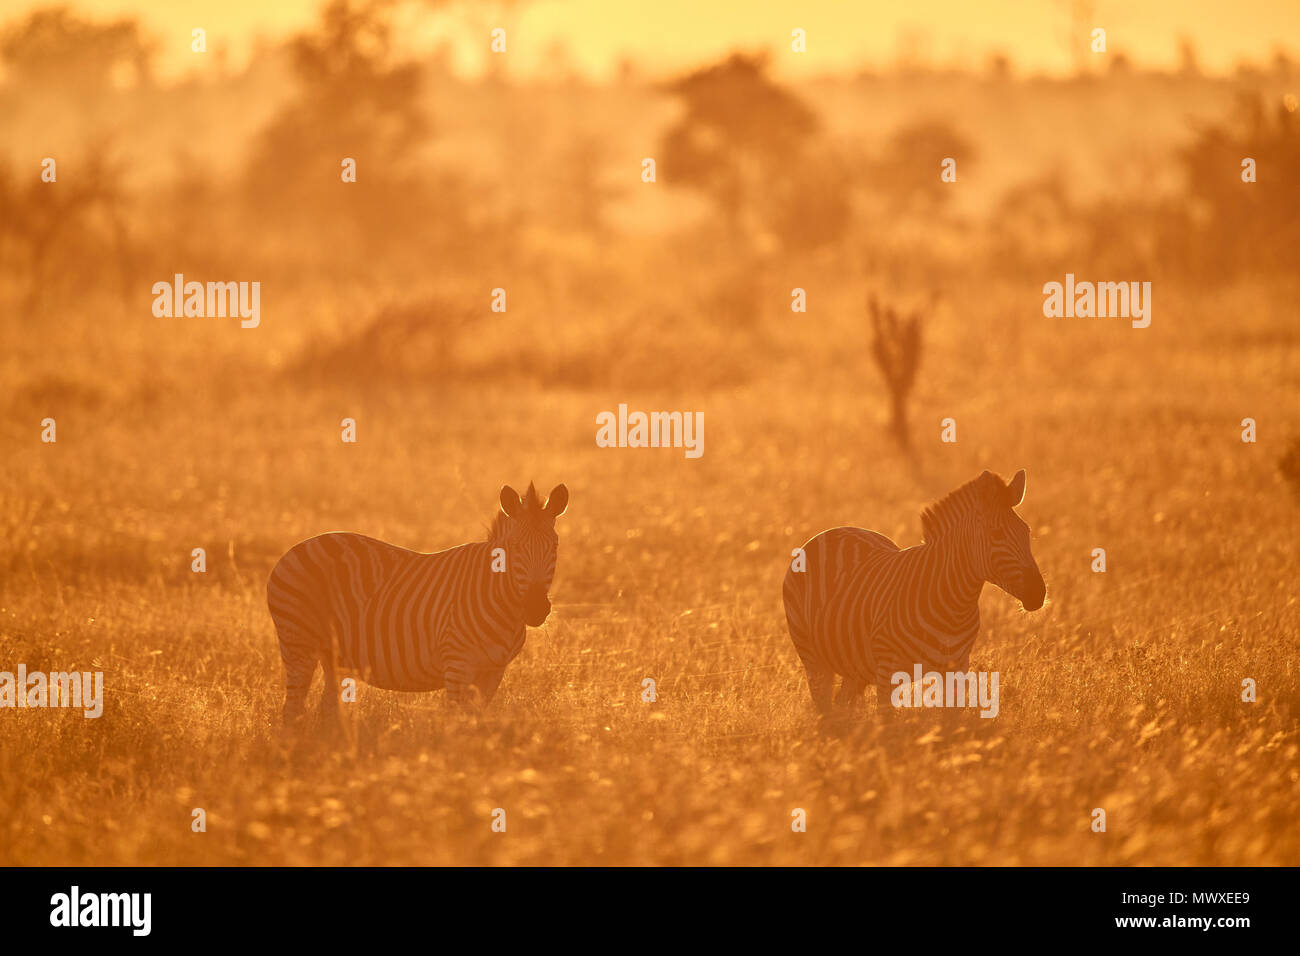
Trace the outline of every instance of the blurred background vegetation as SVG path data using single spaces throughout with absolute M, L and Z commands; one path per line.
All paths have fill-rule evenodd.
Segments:
M 659 77 L 629 62 L 607 83 L 585 80 L 557 53 L 554 77 L 522 81 L 497 68 L 469 80 L 450 68 L 443 46 L 416 59 L 394 42 L 395 25 L 445 4 L 329 0 L 312 28 L 280 44 L 264 43 L 238 71 L 224 64 L 163 85 L 154 75 L 159 40 L 134 19 L 98 20 L 61 6 L 41 9 L 0 26 L 0 321 L 10 332 L 75 306 L 150 328 L 149 285 L 173 274 L 263 281 L 267 319 L 250 354 L 308 376 L 317 357 L 322 375 L 436 367 L 443 379 L 494 369 L 615 383 L 644 371 L 648 380 L 730 381 L 758 362 L 796 358 L 772 331 L 787 322 L 790 287 L 853 289 L 836 311 L 863 327 L 866 288 L 906 290 L 959 302 L 981 284 L 1003 282 L 1031 290 L 1067 270 L 1112 279 L 1193 279 L 1203 285 L 1293 277 L 1300 245 L 1300 114 L 1296 112 L 1297 65 L 1284 54 L 1225 76 L 1203 76 L 1189 48 L 1178 72 L 1143 71 L 1117 52 L 1106 71 L 1065 77 L 1021 76 L 1005 54 L 963 72 L 917 65 L 784 83 L 774 78 L 770 51 L 740 51 L 683 73 Z M 457 344 L 489 321 L 488 290 L 501 286 L 542 333 L 530 358 Z M 695 339 L 710 340 L 705 323 L 724 329 L 729 347 L 703 368 Z M 607 360 L 614 343 L 654 350 L 651 367 Z M 58 188 L 39 182 L 40 160 L 58 160 Z M 1258 161 L 1258 183 L 1242 184 L 1239 165 L 1246 155 Z M 959 182 L 941 183 L 939 162 L 955 157 Z M 343 157 L 359 163 L 355 185 L 339 182 Z M 640 181 L 642 158 L 657 159 L 657 183 Z M 329 362 L 341 347 L 358 363 Z
M 164 53 L 190 36 L 56 6 L 0 20 L 0 668 L 105 670 L 104 719 L 30 710 L 0 719 L 0 862 L 69 863 L 1296 863 L 1298 490 L 1297 65 L 1283 53 L 1208 75 L 1187 43 L 1176 66 L 1156 71 L 1115 49 L 1052 76 L 1026 72 L 1009 53 L 940 68 L 906 35 L 895 64 L 822 74 L 790 72 L 787 49 L 733 46 L 673 69 L 628 59 L 601 80 L 586 77 L 558 45 L 528 77 L 487 53 L 480 73 L 457 70 L 448 45 L 486 48 L 493 21 L 477 3 L 328 0 L 311 26 L 233 63 L 216 40 L 188 73 L 167 75 Z M 351 530 L 431 551 L 481 535 L 501 484 L 570 485 L 551 619 L 530 638 L 481 727 L 463 728 L 438 696 L 363 692 L 358 749 L 285 765 L 276 734 L 281 664 L 265 600 L 266 573 L 293 543 L 326 530 Z M 826 526 L 860 524 L 914 545 L 920 508 L 987 468 L 1006 474 L 1030 473 L 1025 515 L 1052 600 L 1033 616 L 988 592 L 972 666 L 1003 673 L 1000 719 L 947 723 L 870 713 L 841 739 L 818 732 L 781 612 L 780 583 L 792 549 Z M 619 405 L 704 411 L 706 455 L 596 448 L 595 414 Z M 1153 324 L 1043 318 L 1041 287 L 1070 271 L 1082 279 L 1153 282 Z M 261 321 L 154 318 L 151 285 L 180 271 L 192 280 L 261 281 Z M 1075 51 L 1091 21 L 1076 1 L 1059 5 Z M 427 44 L 411 42 L 415 23 L 452 13 L 461 18 Z M 808 808 L 811 831 L 791 840 L 790 807 Z M 489 832 L 487 814 L 510 807 L 510 838 Z M 192 807 L 208 808 L 210 833 L 190 833 Z M 1087 812 L 1109 811 L 1110 833 L 1090 833 Z M 1259 705 L 1240 702 L 1242 677 L 1259 681 Z M 343 416 L 358 420 L 359 443 L 338 441 Z M 958 421 L 958 443 L 938 443 L 942 418 Z M 44 417 L 58 419 L 58 444 L 39 442 Z M 192 548 L 207 548 L 209 572 L 190 572 Z M 643 677 L 659 679 L 658 703 L 640 700 Z M 1239 440 L 1244 417 L 1258 419 L 1258 444 Z M 57 159 L 58 183 L 39 181 L 45 156 Z M 344 157 L 357 159 L 357 183 L 339 181 Z M 1258 183 L 1241 182 L 1244 156 L 1258 161 Z M 957 183 L 940 182 L 944 157 L 957 159 Z M 1088 567 L 1095 547 L 1107 548 L 1107 574 Z M 492 289 L 506 289 L 508 312 L 492 313 Z M 793 288 L 807 291 L 807 313 L 791 312 Z M 978 27 L 987 8 L 954 3 Z M 512 31 L 511 52 L 537 38 Z

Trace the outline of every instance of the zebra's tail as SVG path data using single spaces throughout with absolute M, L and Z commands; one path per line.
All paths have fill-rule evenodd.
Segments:
M 819 658 L 816 652 L 809 619 L 809 576 L 806 570 L 797 570 L 793 564 L 786 572 L 783 587 L 783 599 L 788 627 L 792 641 L 804 667 L 813 701 L 819 710 L 824 714 L 830 711 L 834 675 Z
M 313 606 L 308 596 L 314 592 L 310 580 L 295 548 L 282 557 L 273 570 L 267 582 L 267 603 L 276 630 L 281 658 L 284 666 L 285 694 L 282 722 L 286 727 L 295 724 L 304 711 L 307 692 L 315 672 L 322 659 L 322 647 L 319 609 Z
M 787 569 L 783 585 L 783 600 L 788 628 L 797 649 L 807 635 L 806 602 L 806 594 L 801 579 L 804 575 L 792 569 Z

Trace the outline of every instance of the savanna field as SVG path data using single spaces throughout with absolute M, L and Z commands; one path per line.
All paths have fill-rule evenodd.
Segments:
M 255 364 L 226 366 L 219 381 L 203 359 L 168 367 L 151 394 L 113 394 L 110 365 L 71 384 L 7 374 L 26 411 L 61 404 L 59 444 L 21 447 L 11 427 L 3 609 L 5 652 L 30 668 L 93 667 L 106 672 L 106 714 L 10 711 L 2 726 L 6 862 L 17 863 L 1211 863 L 1296 862 L 1297 836 L 1288 823 L 1296 790 L 1295 503 L 1256 447 L 1239 442 L 1240 409 L 1277 407 L 1291 381 L 1275 340 L 1287 334 L 1281 301 L 1261 306 L 1232 333 L 1259 342 L 1238 361 L 1223 362 L 1218 309 L 1168 304 L 1148 333 L 1024 319 L 1020 353 L 978 331 L 1005 320 L 991 314 L 952 318 L 953 352 L 973 358 L 962 381 L 929 389 L 917 417 L 958 419 L 957 445 L 927 444 L 915 475 L 886 441 L 863 385 L 865 356 L 814 349 L 808 320 L 771 329 L 802 355 L 742 385 L 690 392 L 706 416 L 705 456 L 690 462 L 676 449 L 596 449 L 593 416 L 619 399 L 677 408 L 680 392 L 503 382 L 446 388 L 300 389 Z M 362 691 L 349 741 L 283 745 L 277 730 L 282 674 L 263 586 L 271 565 L 290 544 L 326 529 L 356 529 L 424 551 L 480 537 L 494 509 L 497 481 L 569 483 L 552 616 L 508 671 L 497 699 L 478 721 L 460 716 L 438 695 Z M 786 631 L 779 590 L 789 550 L 822 528 L 844 523 L 874 527 L 906 546 L 919 542 L 919 507 L 986 466 L 1029 471 L 1025 514 L 1049 588 L 1049 606 L 1033 616 L 988 587 L 972 666 L 1001 672 L 999 717 L 880 712 L 869 690 L 864 714 L 837 727 L 820 727 Z M 336 441 L 340 409 L 356 412 L 362 439 L 353 447 Z M 189 571 L 191 547 L 208 548 L 210 572 Z M 1107 808 L 1108 833 L 1090 833 L 1090 810 Z M 1090 572 L 1092 547 L 1107 549 L 1108 573 Z M 808 833 L 790 833 L 792 808 L 808 811 Z M 207 833 L 190 832 L 191 808 L 208 811 Z M 508 833 L 491 833 L 490 812 L 507 809 Z M 1245 676 L 1259 684 L 1259 703 L 1240 702 Z M 658 682 L 657 702 L 640 700 L 645 676 Z
M 1193 187 L 1175 187 L 1144 211 L 1140 166 L 1074 145 L 1078 165 L 1114 163 L 1069 196 L 1014 187 L 1055 164 L 1049 145 L 1027 147 L 1026 169 L 997 173 L 1004 87 L 948 76 L 962 90 L 964 134 L 987 159 L 957 211 L 928 199 L 893 209 L 894 184 L 872 193 L 904 139 L 865 137 L 873 158 L 845 180 L 844 222 L 827 236 L 781 231 L 782 216 L 673 191 L 671 163 L 643 184 L 639 164 L 679 114 L 666 106 L 583 130 L 584 104 L 657 103 L 663 90 L 516 90 L 510 132 L 478 142 L 443 81 L 427 80 L 421 96 L 445 107 L 439 146 L 339 200 L 334 147 L 314 142 L 330 184 L 267 207 L 264 182 L 180 156 L 176 179 L 138 172 L 119 196 L 90 195 L 84 220 L 65 208 L 49 246 L 25 242 L 18 215 L 40 219 L 43 195 L 27 185 L 47 147 L 6 142 L 0 378 L 0 670 L 102 670 L 105 711 L 0 710 L 0 865 L 909 865 L 1297 865 L 1295 805 L 1300 789 L 1300 489 L 1280 463 L 1297 431 L 1298 288 L 1291 245 L 1243 266 L 1232 247 L 1271 236 L 1233 230 L 1221 195 L 1186 222 L 1220 224 L 1202 241 L 1177 216 Z M 427 552 L 485 537 L 501 485 L 569 486 L 550 616 L 511 665 L 491 706 L 475 716 L 431 695 L 362 688 L 340 731 L 282 732 L 283 671 L 265 592 L 270 568 L 293 544 L 324 531 L 351 530 Z M 921 542 L 920 510 L 988 468 L 1006 478 L 1028 470 L 1023 506 L 1049 599 L 1037 613 L 986 585 L 971 668 L 1000 673 L 1000 713 L 896 711 L 869 689 L 861 709 L 819 720 L 785 624 L 780 585 L 794 547 L 838 524 L 873 528 L 905 547 Z M 1014 81 L 1020 116 L 1103 109 L 1125 82 L 1160 120 L 1136 155 L 1176 157 L 1195 133 L 1176 118 L 1189 90 L 1128 75 L 1042 89 Z M 872 293 L 921 311 L 925 339 L 909 410 L 911 451 L 894 441 L 865 307 Z M 263 281 L 260 327 L 221 318 L 155 318 L 149 286 L 173 275 Z M 1153 281 L 1152 320 L 1044 317 L 1042 285 L 1071 271 L 1086 279 Z M 704 412 L 703 451 L 596 447 L 596 415 L 618 408 Z M 532 105 L 552 118 L 554 147 L 605 137 L 572 183 L 509 174 Z M 813 114 L 837 97 L 876 98 L 847 83 L 839 93 L 792 85 Z M 421 199 L 409 183 L 444 176 L 448 155 L 475 169 Z M 603 215 L 563 198 L 621 178 Z M 820 136 L 851 155 L 844 112 L 827 109 Z M 863 129 L 894 130 L 909 102 L 900 91 Z M 1297 78 L 1292 72 L 1238 83 L 1265 98 Z M 1275 155 L 1293 158 L 1300 135 L 1281 112 Z M 1204 109 L 1228 117 L 1236 88 L 1227 81 Z M 286 95 L 285 128 L 314 109 Z M 513 94 L 488 82 L 473 94 L 495 103 Z M 58 189 L 76 188 L 78 164 L 61 165 Z M 791 312 L 791 288 L 807 290 L 807 313 Z M 342 419 L 356 419 L 357 443 L 339 441 Z M 40 441 L 43 418 L 57 419 L 57 443 Z M 489 309 L 496 286 L 508 288 L 508 311 Z M 956 420 L 957 442 L 939 441 L 943 418 Z M 206 549 L 207 573 L 191 571 L 192 549 Z M 807 833 L 791 832 L 794 809 L 807 811 Z M 1258 421 L 1258 441 L 1241 441 L 1246 417 Z M 1093 809 L 1106 810 L 1106 833 L 1091 831 Z M 1105 548 L 1107 571 L 1093 573 L 1093 549 Z M 1224 182 L 1241 186 L 1233 153 Z

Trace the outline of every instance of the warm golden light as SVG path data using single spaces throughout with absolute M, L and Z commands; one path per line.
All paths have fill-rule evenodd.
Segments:
M 0 864 L 1295 865 L 1300 859 L 1294 804 L 1300 706 L 1296 273 L 1300 246 L 1300 68 L 1285 44 L 1300 36 L 1300 4 L 1285 2 L 612 2 L 113 2 L 8 5 L 0 31 Z

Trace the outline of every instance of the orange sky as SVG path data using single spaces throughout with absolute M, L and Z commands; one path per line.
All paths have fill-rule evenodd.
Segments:
M 498 24 L 508 27 L 510 71 L 522 75 L 551 69 L 556 41 L 566 44 L 572 64 L 589 75 L 606 75 L 626 54 L 656 73 L 708 61 L 735 47 L 781 51 L 773 64 L 779 72 L 832 72 L 890 65 L 904 46 L 934 63 L 982 64 L 991 49 L 1006 50 L 1022 71 L 1062 72 L 1070 67 L 1069 32 L 1072 8 L 1092 9 L 1081 22 L 1107 28 L 1109 48 L 1147 65 L 1174 66 L 1180 37 L 1190 37 L 1206 70 L 1223 71 L 1242 59 L 1265 60 L 1280 43 L 1300 40 L 1300 0 L 905 0 L 533 0 L 508 6 L 478 1 L 451 6 L 449 12 L 426 14 L 402 36 L 416 46 L 451 40 L 461 67 L 475 73 L 487 54 L 487 31 Z M 311 22 L 321 0 L 71 0 L 73 9 L 99 16 L 138 15 L 160 40 L 159 72 L 172 76 L 192 65 L 188 34 L 195 25 L 207 29 L 212 50 L 223 44 L 233 64 L 243 62 L 257 33 L 277 38 Z M 790 30 L 796 26 L 808 31 L 808 53 L 789 54 Z M 46 4 L 8 0 L 5 19 Z M 1075 40 L 1087 49 L 1087 30 Z

